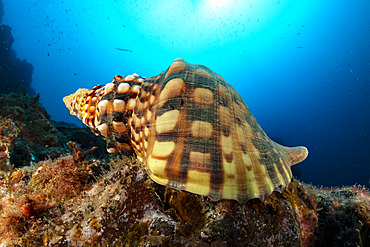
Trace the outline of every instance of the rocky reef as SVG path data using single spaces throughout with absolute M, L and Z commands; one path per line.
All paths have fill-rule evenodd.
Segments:
M 31 86 L 33 69 L 33 65 L 24 60 L 19 59 L 16 55 L 15 51 L 11 48 L 14 41 L 11 31 L 11 27 L 4 24 L 0 26 L 0 94 L 5 94 L 13 92 L 17 92 L 20 90 L 30 95 L 35 95 L 35 91 Z M 2 22 L 2 18 L 4 13 L 3 2 L 0 0 L 0 23 Z
M 104 141 L 96 139 L 89 129 L 76 128 L 78 127 L 64 123 L 56 123 L 51 120 L 49 115 L 43 107 L 39 103 L 39 97 L 29 97 L 20 93 L 16 94 L 8 94 L 0 95 L 0 170 L 5 171 L 7 168 L 6 164 L 8 160 L 15 168 L 19 168 L 37 163 L 39 161 L 49 159 L 54 159 L 66 153 L 69 146 L 65 145 L 69 141 L 76 141 L 77 136 L 82 148 L 91 148 L 93 145 L 99 147 L 99 150 L 95 150 L 95 154 L 99 155 L 99 151 L 104 154 L 105 146 Z
M 38 102 L 38 97 L 29 97 L 22 94 L 0 95 L 0 160 L 1 164 L 0 181 L 0 238 L 2 246 L 370 246 L 370 195 L 368 189 L 358 186 L 338 188 L 319 188 L 302 183 L 294 179 L 286 189 L 274 192 L 266 201 L 252 200 L 243 205 L 231 200 L 212 201 L 208 198 L 158 185 L 149 178 L 139 161 L 132 157 L 119 157 L 106 154 L 103 142 L 88 130 L 70 124 L 53 122 L 45 110 Z

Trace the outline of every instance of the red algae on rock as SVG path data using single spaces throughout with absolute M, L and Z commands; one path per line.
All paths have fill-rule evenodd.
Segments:
M 356 246 L 361 239 L 362 246 L 368 245 L 368 219 L 369 211 L 367 201 L 363 199 L 369 197 L 368 191 L 351 188 L 333 190 L 329 193 L 294 181 L 282 192 L 275 192 L 264 202 L 253 200 L 243 205 L 235 201 L 223 200 L 219 202 L 214 202 L 207 198 L 189 193 L 172 190 L 151 182 L 140 166 L 132 164 L 132 159 L 117 160 L 113 158 L 109 164 L 110 169 L 99 175 L 92 174 L 91 166 L 103 166 L 102 162 L 92 160 L 80 162 L 70 155 L 54 161 L 41 162 L 31 174 L 28 171 L 29 180 L 22 180 L 12 199 L 4 197 L 1 202 L 0 239 L 8 246 L 26 245 L 79 246 L 93 245 L 108 246 L 235 246 L 323 246 L 327 241 L 343 234 L 349 234 L 347 239 L 334 241 L 332 246 L 340 246 L 345 243 L 349 246 Z M 337 196 L 343 197 L 344 190 L 349 200 L 341 202 Z M 328 230 L 334 226 L 335 233 Z
M 316 238 L 315 237 L 316 232 L 318 229 L 318 214 L 316 210 L 317 204 L 316 198 L 313 187 L 305 187 L 293 179 L 287 189 L 282 192 L 282 197 L 287 200 L 297 215 L 297 220 L 300 226 L 301 238 L 301 246 L 309 246 L 315 243 Z

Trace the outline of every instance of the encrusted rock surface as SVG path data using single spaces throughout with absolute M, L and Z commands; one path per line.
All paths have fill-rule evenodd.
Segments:
M 22 94 L 8 94 L 0 95 L 0 170 L 7 171 L 6 162 L 9 157 L 12 164 L 17 168 L 30 165 L 46 159 L 54 159 L 68 152 L 68 146 L 65 144 L 69 141 L 74 141 L 81 145 L 82 148 L 88 149 L 94 146 L 99 148 L 93 152 L 97 155 L 105 155 L 105 145 L 103 141 L 98 139 L 91 131 L 70 124 L 60 123 L 56 123 L 51 120 L 49 115 L 44 108 L 40 105 L 38 96 L 34 97 L 29 97 Z M 8 150 L 8 156 L 7 158 L 6 150 Z

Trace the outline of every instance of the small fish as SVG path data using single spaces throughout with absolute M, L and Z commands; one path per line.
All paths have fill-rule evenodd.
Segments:
M 302 49 L 304 47 L 300 46 L 295 47 L 298 49 Z
M 125 27 L 125 25 L 122 25 L 122 27 Z
M 120 51 L 133 52 L 132 50 L 119 48 L 114 48 Z

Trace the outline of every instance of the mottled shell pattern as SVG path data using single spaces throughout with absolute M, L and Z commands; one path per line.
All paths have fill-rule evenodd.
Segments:
M 176 59 L 167 70 L 157 76 L 147 79 L 134 74 L 125 77 L 115 76 L 113 81 L 103 86 L 97 86 L 90 90 L 80 89 L 75 93 L 63 99 L 71 114 L 78 117 L 95 133 L 105 138 L 108 152 L 127 155 L 135 153 L 145 166 L 149 175 L 155 182 L 174 188 L 208 196 L 214 200 L 225 199 L 233 199 L 243 202 L 255 198 L 266 199 L 277 187 L 289 185 L 292 177 L 291 166 L 304 160 L 308 154 L 306 147 L 285 147 L 274 142 L 263 131 L 239 94 L 225 80 L 205 66 L 189 64 L 181 59 Z

